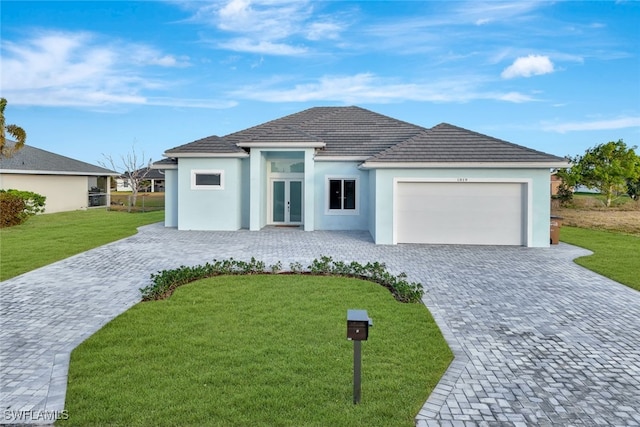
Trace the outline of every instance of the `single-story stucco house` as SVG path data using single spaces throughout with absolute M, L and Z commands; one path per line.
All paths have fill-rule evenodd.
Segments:
M 50 213 L 83 209 L 90 207 L 101 207 L 109 205 L 110 187 L 109 182 L 111 178 L 120 175 L 117 172 L 27 145 L 8 158 L 0 158 L 0 189 L 12 189 L 35 192 L 46 197 L 45 212 Z
M 138 177 L 145 173 L 144 178 L 145 185 L 138 191 L 147 192 L 164 192 L 165 180 L 163 171 L 161 170 L 151 168 L 150 170 L 139 169 Z M 116 191 L 121 192 L 127 192 L 132 191 L 132 181 L 125 175 L 121 175 L 115 179 L 116 187 Z
M 411 243 L 549 246 L 550 196 L 550 169 L 568 167 L 566 159 L 541 152 L 444 123 L 431 128 L 425 128 L 353 106 L 312 108 L 222 137 L 211 136 L 167 150 L 163 155 L 167 157 L 152 166 L 165 171 L 166 226 L 186 230 L 259 230 L 266 226 L 299 226 L 304 230 L 368 230 L 377 244 Z

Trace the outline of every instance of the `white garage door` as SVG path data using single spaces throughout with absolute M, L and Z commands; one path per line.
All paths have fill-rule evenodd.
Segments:
M 397 243 L 505 245 L 525 245 L 525 217 L 523 184 L 515 183 L 399 182 L 397 186 L 396 210 L 397 220 Z

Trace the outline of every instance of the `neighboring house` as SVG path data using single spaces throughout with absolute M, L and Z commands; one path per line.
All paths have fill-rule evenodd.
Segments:
M 574 193 L 585 193 L 598 194 L 602 192 L 597 188 L 593 188 L 585 186 L 586 185 L 579 184 L 574 187 Z
M 138 190 L 140 191 L 145 192 L 163 192 L 165 185 L 165 177 L 163 171 L 156 169 L 150 169 L 147 173 L 143 181 L 147 184 Z M 132 184 L 126 175 L 121 175 L 116 178 L 116 191 L 123 192 L 132 191 Z
M 108 206 L 110 193 L 109 179 L 120 174 L 113 171 L 97 166 L 26 145 L 11 157 L 0 159 L 0 189 L 14 189 L 33 192 L 46 196 L 45 213 L 51 213 L 83 209 L 90 207 Z
M 549 246 L 550 194 L 550 169 L 568 166 L 564 159 L 444 123 L 428 129 L 357 107 L 316 107 L 222 137 L 211 136 L 165 151 L 166 158 L 152 166 L 165 171 L 165 225 L 183 230 L 259 230 L 266 226 L 300 226 L 305 230 L 368 230 L 377 244 L 415 243 Z

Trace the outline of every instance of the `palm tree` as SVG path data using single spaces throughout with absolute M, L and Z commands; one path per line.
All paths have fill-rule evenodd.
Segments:
M 14 153 L 22 148 L 26 141 L 26 133 L 24 129 L 14 124 L 5 125 L 4 111 L 8 101 L 4 98 L 0 98 L 0 158 L 5 157 L 11 157 Z M 15 141 L 15 143 L 7 144 L 6 133 L 8 133 Z

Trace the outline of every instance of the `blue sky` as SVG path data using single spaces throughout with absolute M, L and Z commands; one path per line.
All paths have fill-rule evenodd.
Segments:
M 8 100 L 5 118 L 27 130 L 27 144 L 95 164 L 109 155 L 116 159 L 134 149 L 158 161 L 166 149 L 211 135 L 223 135 L 314 106 L 355 105 L 426 127 L 446 122 L 556 155 L 581 154 L 589 147 L 621 138 L 629 145 L 640 145 L 640 2 L 408 1 L 315 1 L 293 0 L 44 2 L 1 1 L 1 96 Z

